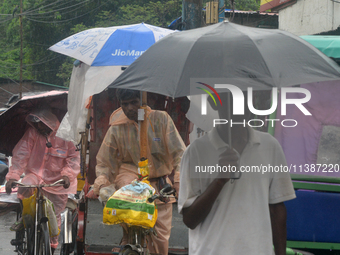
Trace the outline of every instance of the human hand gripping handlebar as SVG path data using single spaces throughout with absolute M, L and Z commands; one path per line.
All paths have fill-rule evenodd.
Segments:
M 176 193 L 175 189 L 172 188 L 170 184 L 166 183 L 164 186 L 164 188 L 160 190 L 159 194 L 156 194 L 149 198 L 148 197 L 148 202 L 152 203 L 153 202 L 157 199 L 161 200 L 161 201 L 165 198 L 175 198 L 175 193 Z
M 51 184 L 43 184 L 27 185 L 17 181 L 12 182 L 12 188 L 18 187 L 29 188 L 38 188 L 49 187 L 64 186 L 65 182 L 64 178 L 59 180 Z

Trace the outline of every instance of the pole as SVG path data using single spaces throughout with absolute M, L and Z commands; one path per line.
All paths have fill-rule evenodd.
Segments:
M 218 7 L 219 13 L 218 12 L 219 19 L 218 17 L 218 22 L 223 22 L 225 17 L 225 7 L 224 0 L 219 0 L 219 9 Z
M 90 101 L 88 107 L 87 118 L 85 126 L 85 132 L 81 132 L 81 156 L 81 175 L 83 180 L 86 180 L 84 179 L 87 175 L 86 159 L 88 148 L 89 143 L 88 141 L 90 129 L 91 119 L 91 110 L 93 102 L 92 103 L 93 99 L 91 96 Z
M 183 0 L 182 3 L 182 20 L 184 24 L 184 30 L 187 30 L 200 27 L 202 26 L 202 9 L 203 1 L 201 0 Z
M 227 128 L 228 135 L 227 133 L 228 137 L 228 143 L 230 148 L 232 148 L 232 143 L 231 128 L 230 124 L 231 116 L 231 92 L 229 92 L 227 93 L 228 99 L 228 104 L 227 115 L 228 123 L 227 127 L 228 129 Z
M 147 92 L 143 91 L 142 90 L 141 97 L 141 109 L 145 110 L 144 111 L 144 117 L 140 125 L 140 158 L 147 158 L 148 137 L 147 130 L 147 124 L 148 122 L 146 117 L 147 103 Z
M 19 18 L 20 26 L 20 90 L 19 94 L 20 100 L 22 97 L 22 76 L 23 58 L 23 35 L 22 18 L 22 11 L 23 7 L 22 0 L 20 0 L 20 14 Z

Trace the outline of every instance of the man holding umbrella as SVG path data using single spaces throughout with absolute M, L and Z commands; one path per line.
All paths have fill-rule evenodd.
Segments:
M 181 164 L 181 178 L 179 200 L 179 209 L 183 215 L 183 221 L 189 228 L 189 248 L 190 254 L 198 255 L 209 254 L 233 255 L 238 254 L 273 254 L 273 243 L 276 255 L 286 254 L 286 214 L 285 207 L 283 202 L 295 198 L 295 192 L 288 172 L 258 171 L 241 171 L 241 169 L 258 169 L 262 166 L 286 166 L 286 161 L 281 146 L 270 134 L 257 131 L 246 125 L 248 115 L 233 115 L 230 120 L 225 106 L 210 103 L 212 107 L 218 110 L 220 119 L 228 119 L 229 123 L 215 127 L 206 135 L 194 141 L 184 153 Z M 220 168 L 225 167 L 239 170 L 242 174 L 240 179 L 235 180 L 231 179 L 231 171 L 218 171 L 211 173 L 197 170 L 214 166 L 218 169 L 217 164 Z M 221 94 L 222 105 L 232 108 L 232 103 L 228 101 L 226 94 Z M 228 126 L 232 119 L 233 124 L 231 128 L 231 140 L 228 136 Z
M 27 130 L 24 135 L 14 148 L 13 153 L 12 164 L 6 177 L 7 181 L 6 186 L 7 193 L 10 193 L 14 182 L 20 179 L 22 174 L 26 174 L 21 183 L 32 185 L 44 183 L 48 184 L 53 183 L 64 178 L 64 186 L 51 187 L 44 189 L 44 195 L 53 203 L 58 223 L 59 229 L 61 224 L 61 212 L 65 209 L 68 197 L 68 194 L 74 194 L 77 190 L 77 176 L 80 171 L 80 156 L 72 142 L 60 138 L 55 136 L 57 130 L 59 126 L 59 120 L 51 111 L 44 108 L 34 110 L 26 117 L 26 121 L 30 126 Z M 33 195 L 33 189 L 18 188 L 18 197 L 21 199 Z M 53 251 L 58 245 L 58 236 L 51 238 L 51 246 Z M 20 226 L 20 221 L 13 226 L 14 230 Z
M 285 253 L 285 209 L 282 202 L 296 197 L 288 173 L 271 174 L 243 173 L 241 179 L 231 182 L 228 177 L 220 179 L 206 178 L 201 174 L 192 178 L 190 167 L 211 166 L 231 166 L 238 167 L 237 161 L 240 160 L 240 167 L 247 166 L 259 167 L 263 164 L 280 165 L 286 164 L 282 150 L 277 141 L 270 136 L 239 125 L 232 126 L 232 142 L 226 136 L 229 123 L 213 129 L 209 134 L 195 141 L 184 154 L 181 165 L 181 191 L 179 197 L 179 207 L 182 211 L 185 223 L 190 227 L 190 254 L 272 254 L 272 232 L 276 255 Z M 225 21 L 213 25 L 172 34 L 154 45 L 126 69 L 112 84 L 111 88 L 130 88 L 162 94 L 173 98 L 201 94 L 206 90 L 197 91 L 193 89 L 205 79 L 219 79 L 215 84 L 232 84 L 243 90 L 251 87 L 258 90 L 265 90 L 275 87 L 280 88 L 321 81 L 339 80 L 340 70 L 336 63 L 300 38 L 281 30 L 263 29 L 242 26 Z M 220 118 L 228 119 L 223 109 L 219 109 Z M 228 142 L 240 155 L 233 150 L 226 150 Z
M 113 183 L 117 189 L 129 184 L 134 180 L 138 178 L 137 171 L 140 158 L 140 148 L 138 138 L 138 110 L 140 106 L 140 91 L 123 89 L 117 91 L 117 97 L 121 105 L 110 117 L 110 127 L 107 132 L 97 156 L 96 173 L 97 177 L 94 184 L 94 193 L 98 195 L 101 188 L 108 186 Z M 147 135 L 148 133 L 148 157 L 150 173 L 149 178 L 151 185 L 157 190 L 161 189 L 162 182 L 171 182 L 167 176 L 174 172 L 174 187 L 178 193 L 179 183 L 179 165 L 185 146 L 170 116 L 165 111 L 156 111 L 152 110 L 148 107 L 146 111 L 146 120 L 148 123 Z M 164 254 L 168 254 L 168 242 L 170 235 L 172 215 L 172 204 L 160 202 L 157 206 L 158 210 L 158 216 L 155 228 L 157 236 L 151 234 L 151 239 L 147 242 L 153 245 L 147 246 L 151 253 Z M 126 232 L 121 243 L 123 244 L 126 238 Z

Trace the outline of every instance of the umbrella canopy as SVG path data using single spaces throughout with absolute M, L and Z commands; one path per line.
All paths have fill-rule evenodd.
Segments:
M 193 92 L 190 88 L 190 78 L 219 78 L 223 83 L 236 85 L 244 90 L 248 87 L 261 90 L 276 87 L 281 87 L 314 82 L 340 79 L 340 68 L 336 63 L 304 40 L 287 32 L 279 30 L 253 28 L 227 22 L 223 22 L 214 25 L 172 34 L 155 44 L 145 53 L 132 64 L 114 82 L 110 87 L 135 89 L 145 91 L 149 91 L 173 97 L 178 97 L 202 93 L 206 93 L 198 89 Z
M 142 23 L 132 25 L 118 26 L 103 28 L 95 28 L 83 31 L 69 37 L 57 43 L 48 49 L 77 59 L 85 63 L 90 66 L 124 66 L 129 65 L 147 50 L 149 47 L 160 39 L 176 31 L 168 29 L 166 29 Z
M 0 153 L 3 153 L 7 155 L 11 155 L 14 147 L 24 134 L 28 125 L 25 119 L 28 114 L 34 109 L 41 107 L 50 107 L 52 112 L 58 117 L 60 122 L 67 110 L 67 91 L 51 91 L 33 96 L 25 96 L 7 110 L 0 115 Z
M 134 61 L 153 44 L 167 35 L 176 32 L 176 31 L 142 23 L 131 25 L 110 27 L 106 28 L 95 28 L 83 31 L 67 38 L 57 43 L 48 49 L 77 59 L 84 63 L 74 67 L 71 78 L 68 101 L 68 112 L 58 129 L 57 136 L 72 141 L 77 144 L 80 140 L 79 132 L 84 131 L 85 127 L 87 112 L 85 105 L 87 98 L 102 91 L 123 72 L 121 67 L 129 65 Z

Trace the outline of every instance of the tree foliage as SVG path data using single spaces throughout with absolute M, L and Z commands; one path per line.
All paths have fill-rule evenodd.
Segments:
M 260 8 L 260 0 L 234 0 L 234 6 L 235 10 L 250 11 L 258 11 Z M 226 6 L 227 8 L 232 9 L 231 1 L 230 0 L 226 0 Z
M 74 59 L 62 55 L 48 50 L 50 46 L 71 35 L 89 28 L 131 24 L 143 22 L 158 26 L 166 27 L 173 20 L 181 15 L 181 0 L 173 0 L 169 1 L 161 0 L 157 1 L 151 0 L 43 0 L 23 0 L 23 75 L 23 79 L 33 79 L 49 83 L 60 85 L 68 85 Z M 20 13 L 19 0 L 0 0 L 0 77 L 18 80 L 20 71 L 20 31 L 19 19 Z
M 71 35 L 84 30 L 95 27 L 103 27 L 132 24 L 144 22 L 156 26 L 167 27 L 175 19 L 181 15 L 182 7 L 182 0 L 57 0 L 23 0 L 23 6 L 22 13 L 23 21 L 23 79 L 32 79 L 59 85 L 68 85 L 74 60 L 70 58 L 48 50 L 50 46 Z M 19 21 L 20 11 L 19 0 L 0 0 L 0 77 L 18 80 L 20 72 L 20 29 Z M 234 0 L 236 10 L 259 10 L 259 0 Z M 225 0 L 226 7 L 230 8 L 230 0 Z

